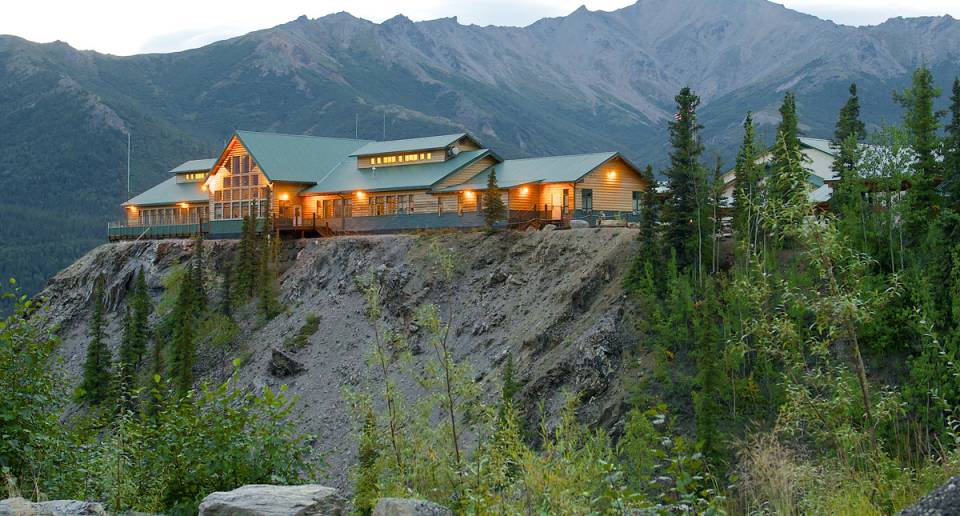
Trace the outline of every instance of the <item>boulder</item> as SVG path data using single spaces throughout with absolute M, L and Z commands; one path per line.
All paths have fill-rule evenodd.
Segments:
M 589 228 L 590 224 L 588 221 L 579 219 L 574 219 L 569 221 L 570 227 L 572 229 L 582 229 Z
M 953 477 L 943 485 L 932 491 L 918 501 L 912 506 L 902 510 L 899 514 L 903 516 L 943 516 L 960 514 L 960 477 Z
M 228 492 L 214 492 L 204 498 L 199 507 L 199 516 L 296 516 L 329 515 L 338 516 L 347 514 L 346 501 L 336 489 L 315 484 L 288 486 L 254 484 L 246 485 Z
M 552 231 L 557 229 L 557 226 L 553 224 L 545 224 L 541 229 L 541 231 Z
M 23 498 L 12 498 L 0 501 L 0 516 L 105 516 L 108 515 L 100 503 L 72 500 L 58 500 L 42 502 L 32 502 Z
M 269 365 L 269 372 L 276 377 L 285 377 L 295 375 L 305 371 L 304 365 L 285 352 L 276 348 L 272 348 L 272 356 Z
M 373 512 L 373 516 L 448 516 L 452 515 L 451 510 L 432 502 L 414 499 L 388 498 L 380 499 Z

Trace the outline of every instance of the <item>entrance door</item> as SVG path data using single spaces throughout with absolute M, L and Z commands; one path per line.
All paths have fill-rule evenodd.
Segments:
M 296 204 L 293 208 L 293 222 L 294 226 L 302 226 L 302 206 Z

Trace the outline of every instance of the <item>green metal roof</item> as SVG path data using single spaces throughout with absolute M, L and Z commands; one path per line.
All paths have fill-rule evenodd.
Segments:
M 454 172 L 486 156 L 496 156 L 486 149 L 461 152 L 455 157 L 442 162 L 432 162 L 386 167 L 358 169 L 356 157 L 348 157 L 311 187 L 300 193 L 336 193 L 360 191 L 374 192 L 379 191 L 428 188 Z
M 830 140 L 806 137 L 800 137 L 799 140 L 802 145 L 819 151 L 832 156 L 836 156 L 836 150 Z
M 617 156 L 616 152 L 599 153 L 507 160 L 495 166 L 497 182 L 501 188 L 509 188 L 525 184 L 544 182 L 575 182 L 591 171 Z M 447 189 L 447 191 L 469 190 L 485 188 L 490 171 L 486 170 L 475 176 L 462 185 L 456 185 Z
M 206 202 L 209 200 L 208 193 L 202 189 L 203 182 L 186 182 L 178 183 L 176 176 L 170 178 L 125 202 L 122 206 L 142 206 L 171 205 L 183 202 L 190 203 Z
M 354 151 L 350 156 L 362 156 L 420 150 L 439 149 L 448 147 L 460 139 L 468 135 L 465 133 L 458 133 L 445 135 L 417 138 L 398 140 L 371 142 Z
M 194 172 L 209 172 L 213 167 L 216 164 L 217 158 L 212 158 L 210 159 L 202 159 L 186 161 L 170 171 L 170 173 L 175 174 Z
M 356 161 L 349 157 L 351 153 L 370 142 L 363 140 L 243 131 L 237 131 L 236 135 L 270 181 L 296 182 L 313 184 L 347 160 Z

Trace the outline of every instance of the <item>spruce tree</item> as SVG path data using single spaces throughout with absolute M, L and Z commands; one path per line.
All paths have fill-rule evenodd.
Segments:
M 912 86 L 899 93 L 894 93 L 894 98 L 904 109 L 904 125 L 910 134 L 911 145 L 915 158 L 908 196 L 909 208 L 907 216 L 908 234 L 917 235 L 925 234 L 934 206 L 938 204 L 935 189 L 935 181 L 939 179 L 941 174 L 941 165 L 938 161 L 938 153 L 940 149 L 940 140 L 938 136 L 939 120 L 941 114 L 934 110 L 935 99 L 939 97 L 941 92 L 933 86 L 933 75 L 925 64 L 914 72 Z
M 859 153 L 858 145 L 866 136 L 866 130 L 864 122 L 860 118 L 860 107 L 856 83 L 852 83 L 849 90 L 850 96 L 848 100 L 840 110 L 836 124 L 834 137 L 832 142 L 836 155 L 831 168 L 836 177 L 843 182 L 857 164 Z
M 951 101 L 949 112 L 950 119 L 946 127 L 946 135 L 943 148 L 944 160 L 944 183 L 951 197 L 951 203 L 956 211 L 960 211 L 960 76 L 953 81 Z
M 131 303 L 127 305 L 123 322 L 123 333 L 118 355 L 118 379 L 119 385 L 118 393 L 123 400 L 130 400 L 133 391 L 135 378 L 135 371 L 138 360 L 135 350 L 136 344 L 136 325 L 134 319 Z
M 204 245 L 204 241 L 202 233 L 198 233 L 194 238 L 193 247 L 193 255 L 191 267 L 191 284 L 194 291 L 194 299 L 195 307 L 198 313 L 202 313 L 206 310 L 208 302 L 207 294 L 205 286 L 206 277 L 205 272 Z
M 850 96 L 840 111 L 836 125 L 833 143 L 835 146 L 839 146 L 852 134 L 859 142 L 866 138 L 866 128 L 864 123 L 860 118 L 860 106 L 856 82 L 850 84 L 849 91 Z
M 277 279 L 277 266 L 276 262 L 279 252 L 279 235 L 274 233 L 274 227 L 271 213 L 268 209 L 267 215 L 264 219 L 264 226 L 259 245 L 259 259 L 255 262 L 257 274 L 257 291 L 259 299 L 258 305 L 261 315 L 265 321 L 272 319 L 278 312 L 277 289 L 276 283 Z
M 794 92 L 789 91 L 785 94 L 783 102 L 779 110 L 781 117 L 781 122 L 776 133 L 784 135 L 784 140 L 790 149 L 799 148 L 799 132 L 796 99 Z
M 376 416 L 372 409 L 368 409 L 361 432 L 359 440 L 354 501 L 355 510 L 362 515 L 370 515 L 374 508 L 380 496 L 378 483 L 380 474 L 380 451 L 382 447 L 379 437 L 379 432 Z
M 506 208 L 502 199 L 497 181 L 495 169 L 491 169 L 487 182 L 487 186 L 482 195 L 482 211 L 484 219 L 484 223 L 487 231 L 492 231 L 496 223 L 502 220 L 506 217 Z
M 670 156 L 670 167 L 664 172 L 668 178 L 669 200 L 664 219 L 665 225 L 664 244 L 675 251 L 681 267 L 691 266 L 698 262 L 700 247 L 698 229 L 701 215 L 701 196 L 705 194 L 705 172 L 699 158 L 704 150 L 698 132 L 703 128 L 697 121 L 696 110 L 700 102 L 699 97 L 694 94 L 689 87 L 684 87 L 676 97 L 677 111 L 674 121 L 668 122 L 672 149 Z
M 196 355 L 195 342 L 196 307 L 194 296 L 196 291 L 190 283 L 189 276 L 184 276 L 184 281 L 180 284 L 178 294 L 173 312 L 173 338 L 171 343 L 170 354 L 169 375 L 172 379 L 175 392 L 181 398 L 193 388 L 193 369 Z
M 771 175 L 767 189 L 769 203 L 783 205 L 789 204 L 800 195 L 800 191 L 805 191 L 807 175 L 803 166 L 803 156 L 800 150 L 798 135 L 798 123 L 795 97 L 792 92 L 787 92 L 780 110 L 782 119 L 777 132 L 777 141 L 772 150 Z M 805 180 L 796 181 L 801 175 Z
M 152 307 L 146 282 L 143 268 L 141 266 L 136 279 L 133 294 L 131 301 L 134 330 L 134 339 L 131 348 L 132 355 L 135 359 L 134 365 L 138 369 L 142 362 L 150 336 L 149 318 L 152 311 Z
M 737 155 L 735 169 L 735 180 L 733 202 L 733 225 L 736 238 L 741 242 L 750 246 L 757 229 L 756 221 L 758 220 L 761 195 L 762 165 L 758 163 L 758 158 L 761 153 L 756 137 L 752 114 L 748 111 L 743 126 L 744 133 L 740 149 Z
M 96 280 L 93 297 L 93 311 L 89 328 L 89 335 L 91 339 L 87 349 L 83 372 L 80 394 L 81 399 L 93 405 L 100 404 L 108 399 L 110 393 L 111 371 L 111 354 L 105 341 L 104 327 L 105 305 L 104 299 L 105 293 L 105 279 L 101 276 Z
M 643 192 L 641 211 L 641 219 L 638 237 L 642 246 L 640 251 L 644 261 L 655 261 L 659 251 L 659 244 L 657 236 L 658 220 L 656 183 L 652 166 L 648 164 L 642 172 L 645 188 Z
M 232 318 L 232 298 L 233 294 L 232 290 L 233 276 L 234 275 L 233 268 L 228 265 L 226 270 L 223 275 L 221 301 L 219 309 L 220 313 L 228 317 Z

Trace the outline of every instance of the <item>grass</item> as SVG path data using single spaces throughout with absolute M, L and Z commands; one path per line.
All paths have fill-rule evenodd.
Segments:
M 308 343 L 308 338 L 313 335 L 318 331 L 321 318 L 315 314 L 309 314 L 304 323 L 295 335 L 287 339 L 284 343 L 284 347 L 289 350 L 295 351 L 304 348 Z

